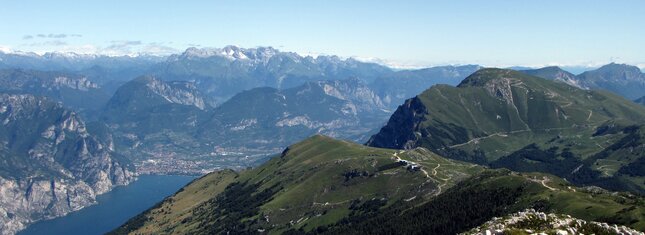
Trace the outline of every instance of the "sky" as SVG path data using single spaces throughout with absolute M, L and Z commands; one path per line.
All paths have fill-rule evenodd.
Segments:
M 161 0 L 103 1 L 48 1 L 19 1 L 3 1 L 0 5 L 0 49 L 5 50 L 38 52 L 65 51 L 119 55 L 140 53 L 163 54 L 179 53 L 189 47 L 223 47 L 230 44 L 244 47 L 271 46 L 282 51 L 291 51 L 306 55 L 337 55 L 381 62 L 395 66 L 406 67 L 454 64 L 478 64 L 490 66 L 536 66 L 553 65 L 576 66 L 596 66 L 610 62 L 629 63 L 645 69 L 645 0 L 595 0 L 541 1 L 510 0 L 398 1 L 359 0 L 291 1 L 276 0 L 266 1 L 165 1 Z

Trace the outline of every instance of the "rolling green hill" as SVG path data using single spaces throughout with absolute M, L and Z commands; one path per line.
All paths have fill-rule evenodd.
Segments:
M 616 190 L 631 190 L 637 192 L 645 192 L 645 179 L 637 175 L 624 173 L 629 165 L 639 164 L 645 156 L 645 151 L 635 151 L 643 148 L 642 130 L 645 123 L 645 108 L 608 92 L 583 90 L 561 83 L 535 77 L 515 71 L 500 69 L 483 69 L 468 77 L 457 87 L 440 85 L 432 87 L 416 97 L 408 100 L 395 112 L 385 127 L 368 142 L 370 146 L 401 149 L 424 147 L 450 158 L 522 171 L 542 171 L 563 177 L 575 183 L 597 185 Z M 619 154 L 629 151 L 628 155 Z
M 398 233 L 405 231 L 465 231 L 492 218 L 530 207 L 550 211 L 575 215 L 580 218 L 614 222 L 641 229 L 645 227 L 643 199 L 629 194 L 611 194 L 598 190 L 577 188 L 552 175 L 534 173 L 522 174 L 504 170 L 490 170 L 477 165 L 443 158 L 423 148 L 404 151 L 374 148 L 317 135 L 289 147 L 283 153 L 258 168 L 237 172 L 227 170 L 212 173 L 196 180 L 172 196 L 113 231 L 112 234 L 190 234 L 255 233 L 259 232 L 278 233 L 360 233 L 379 234 L 389 230 Z

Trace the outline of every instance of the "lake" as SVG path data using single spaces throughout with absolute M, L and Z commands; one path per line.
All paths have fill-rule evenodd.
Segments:
M 73 235 L 77 234 L 81 235 L 103 234 L 119 226 L 132 217 L 151 207 L 170 195 L 197 177 L 191 176 L 161 175 L 144 175 L 138 177 L 138 180 L 126 186 L 118 187 L 109 192 L 97 197 L 98 204 L 93 205 L 59 218 L 38 222 L 29 226 L 24 230 L 18 233 L 20 235 L 60 234 Z

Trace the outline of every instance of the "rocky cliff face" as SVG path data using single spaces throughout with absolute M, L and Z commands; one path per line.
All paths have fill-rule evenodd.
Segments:
M 349 101 L 355 105 L 359 112 L 371 112 L 388 109 L 381 98 L 373 90 L 369 88 L 365 82 L 357 78 L 353 77 L 348 79 L 342 80 L 321 81 L 315 82 L 315 83 L 324 90 L 325 94 L 335 97 L 339 99 Z
M 194 106 L 202 110 L 206 109 L 206 105 L 203 97 L 199 93 L 193 83 L 187 82 L 175 82 L 167 83 L 152 77 L 143 77 L 142 79 L 146 81 L 145 85 L 148 89 L 172 103 L 186 105 Z
M 57 217 L 82 208 L 95 202 L 95 197 L 110 190 L 115 186 L 128 184 L 136 177 L 131 168 L 130 163 L 113 152 L 113 144 L 111 139 L 100 138 L 92 134 L 78 115 L 49 100 L 29 95 L 14 95 L 0 94 L 0 155 L 3 160 L 0 164 L 0 231 L 4 234 L 12 234 L 35 221 Z
M 420 124 L 424 120 L 427 113 L 426 107 L 423 104 L 416 96 L 415 98 L 409 99 L 397 109 L 388 122 L 380 131 L 378 135 L 375 135 L 370 138 L 367 145 L 372 146 L 381 146 L 385 148 L 394 148 L 396 149 L 411 148 L 420 137 L 420 133 L 416 132 Z

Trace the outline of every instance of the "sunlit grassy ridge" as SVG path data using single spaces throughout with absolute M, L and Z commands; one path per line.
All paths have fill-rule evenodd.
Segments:
M 314 136 L 287 148 L 283 153 L 257 168 L 240 172 L 225 171 L 212 173 L 195 181 L 176 194 L 150 210 L 134 218 L 114 232 L 118 234 L 200 234 L 232 232 L 239 233 L 263 231 L 272 233 L 293 232 L 339 232 L 355 226 L 362 228 L 372 223 L 388 225 L 393 228 L 400 225 L 388 221 L 393 217 L 406 218 L 411 221 L 431 218 L 440 215 L 447 221 L 460 221 L 456 216 L 469 208 L 463 205 L 477 204 L 480 209 L 470 212 L 466 218 L 472 219 L 473 225 L 465 223 L 458 226 L 442 224 L 441 220 L 432 225 L 420 222 L 418 226 L 447 226 L 456 231 L 464 231 L 495 216 L 530 207 L 537 207 L 562 213 L 569 213 L 581 218 L 590 218 L 595 220 L 612 219 L 626 225 L 643 227 L 643 199 L 626 194 L 614 195 L 600 192 L 593 194 L 575 187 L 555 176 L 535 173 L 527 174 L 514 173 L 506 170 L 490 170 L 477 165 L 447 159 L 422 148 L 405 151 L 374 148 L 320 136 Z
M 387 125 L 367 143 L 373 147 L 402 148 L 425 147 L 446 157 L 521 171 L 540 171 L 555 174 L 581 184 L 593 184 L 617 190 L 629 190 L 643 193 L 645 188 L 643 178 L 634 174 L 623 174 L 620 169 L 644 157 L 643 139 L 639 137 L 645 123 L 645 108 L 623 98 L 605 91 L 582 90 L 562 83 L 531 76 L 516 71 L 500 69 L 483 69 L 466 78 L 458 87 L 441 85 L 432 87 L 416 97 L 407 101 L 395 112 Z M 630 157 L 623 155 L 627 151 Z

